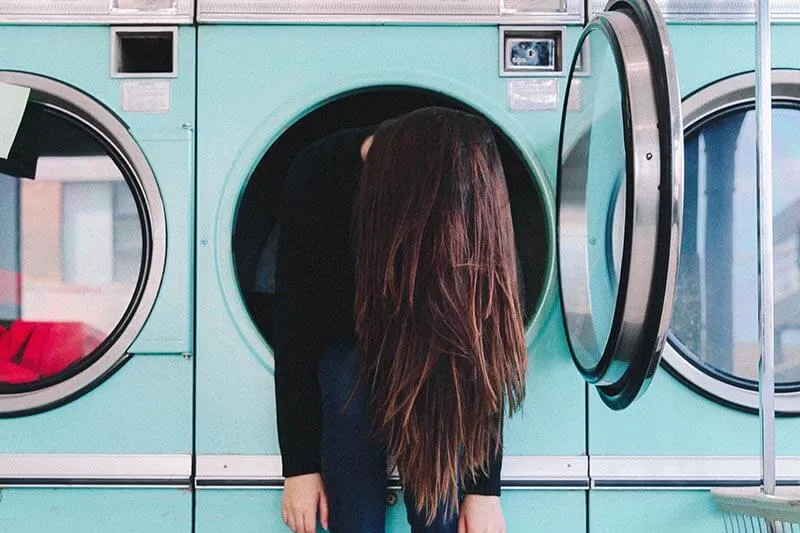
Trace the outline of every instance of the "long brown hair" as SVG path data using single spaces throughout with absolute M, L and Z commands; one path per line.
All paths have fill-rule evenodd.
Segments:
M 354 210 L 356 270 L 355 321 L 362 354 L 361 379 L 370 385 L 375 431 L 399 468 L 404 483 L 416 497 L 417 511 L 424 512 L 431 523 L 440 504 L 451 518 L 458 510 L 458 485 L 484 471 L 499 450 L 504 408 L 513 414 L 523 402 L 527 358 L 518 283 L 513 230 L 506 182 L 492 131 L 484 120 L 466 113 L 443 108 L 424 108 L 381 124 L 376 131 L 365 163 Z

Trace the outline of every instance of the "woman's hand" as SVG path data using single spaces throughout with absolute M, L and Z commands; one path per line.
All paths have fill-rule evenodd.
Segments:
M 499 496 L 491 496 L 471 494 L 466 495 L 460 507 L 458 533 L 505 533 L 506 529 Z
M 294 533 L 316 533 L 317 510 L 319 510 L 320 521 L 324 529 L 328 530 L 328 503 L 323 481 L 320 473 L 313 473 L 285 478 L 282 502 L 282 519 Z

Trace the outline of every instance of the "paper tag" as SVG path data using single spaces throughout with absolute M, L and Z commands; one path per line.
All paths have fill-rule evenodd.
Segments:
M 567 111 L 581 111 L 583 108 L 583 99 L 582 80 L 577 78 L 573 78 L 569 87 L 569 97 L 567 101 Z
M 30 93 L 30 88 L 12 85 L 0 82 L 0 158 L 7 159 L 14 141 L 18 132 Z
M 168 113 L 171 108 L 171 84 L 170 80 L 126 80 L 121 83 L 122 89 L 122 107 L 124 112 Z
M 558 108 L 558 79 L 517 79 L 519 80 L 508 80 L 508 106 L 511 111 L 553 110 Z

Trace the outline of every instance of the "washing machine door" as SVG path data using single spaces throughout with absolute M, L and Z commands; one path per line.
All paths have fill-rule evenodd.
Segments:
M 682 202 L 683 154 L 679 91 L 672 52 L 661 14 L 648 0 L 612 0 L 603 12 L 594 17 L 583 32 L 570 73 L 562 118 L 557 191 L 557 245 L 560 292 L 564 324 L 573 360 L 587 382 L 594 384 L 603 401 L 613 409 L 625 408 L 646 389 L 658 365 L 670 320 L 678 260 Z
M 149 316 L 161 284 L 166 260 L 166 221 L 160 193 L 149 162 L 123 122 L 100 102 L 71 85 L 33 73 L 0 70 L 0 418 L 26 415 L 59 406 L 93 389 L 130 359 L 129 348 Z

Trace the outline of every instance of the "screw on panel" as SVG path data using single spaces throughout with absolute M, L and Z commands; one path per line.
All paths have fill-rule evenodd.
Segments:
M 393 506 L 397 503 L 398 499 L 396 492 L 397 491 L 389 491 L 387 492 L 386 501 L 386 505 L 389 506 Z

